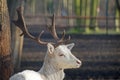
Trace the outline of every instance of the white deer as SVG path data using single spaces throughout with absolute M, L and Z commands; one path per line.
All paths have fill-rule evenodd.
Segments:
M 47 51 L 44 61 L 42 68 L 37 72 L 32 70 L 25 70 L 16 74 L 12 76 L 11 76 L 9 80 L 63 80 L 64 78 L 64 69 L 77 68 L 79 68 L 81 65 L 81 61 L 74 56 L 71 52 L 71 50 L 74 46 L 74 43 L 68 44 L 67 45 L 63 44 L 65 42 L 69 40 L 68 38 L 68 40 L 64 40 L 64 38 L 65 34 L 64 33 L 62 37 L 59 41 L 58 40 L 56 44 L 52 42 L 44 42 L 40 40 L 40 37 L 42 33 L 40 34 L 38 38 L 35 37 L 30 34 L 27 29 L 25 23 L 23 15 L 22 17 L 21 7 L 17 9 L 18 15 L 18 20 L 13 22 L 22 30 L 24 35 L 28 35 L 27 36 L 35 41 L 36 41 L 40 44 L 41 44 L 47 45 Z M 57 40 L 59 39 L 56 33 L 55 26 L 54 27 L 55 16 L 53 16 L 53 21 L 52 19 L 53 24 L 50 28 L 52 29 L 49 29 L 54 38 Z
M 81 61 L 74 56 L 71 52 L 70 50 L 73 48 L 74 44 L 74 43 L 69 44 L 65 45 L 59 45 L 58 47 L 54 48 L 54 46 L 52 44 L 48 43 L 47 48 L 48 48 L 47 53 L 44 60 L 44 63 L 41 69 L 37 72 L 36 72 L 32 70 L 26 70 L 17 74 L 16 74 L 9 79 L 12 80 L 63 80 L 64 76 L 64 69 L 75 68 L 79 68 L 81 64 Z

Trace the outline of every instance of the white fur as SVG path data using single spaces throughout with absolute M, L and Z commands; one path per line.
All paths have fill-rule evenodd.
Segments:
M 79 68 L 81 64 L 81 61 L 74 56 L 71 52 L 70 50 L 73 48 L 74 44 L 74 43 L 66 45 L 61 45 L 55 48 L 54 48 L 52 44 L 48 43 L 47 47 L 48 47 L 47 53 L 44 60 L 44 63 L 41 69 L 37 72 L 30 70 L 26 70 L 22 72 L 16 74 L 12 76 L 9 80 L 63 80 L 64 78 L 64 69 L 75 68 Z

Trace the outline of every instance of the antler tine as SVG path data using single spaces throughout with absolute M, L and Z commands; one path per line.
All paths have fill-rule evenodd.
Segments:
M 44 30 L 42 30 L 37 39 L 39 40 L 42 35 L 44 32 Z
M 57 42 L 62 42 L 64 40 L 65 36 L 65 29 L 62 34 L 62 36 L 60 40 Z
M 40 38 L 44 32 L 43 30 L 42 30 L 38 37 L 36 39 L 38 43 L 43 44 L 47 44 L 47 42 L 44 42 L 40 40 Z
M 68 42 L 71 38 L 69 35 L 68 39 L 64 40 L 65 36 L 65 29 L 62 34 L 62 36 L 60 40 L 59 39 L 58 43 L 64 43 Z
M 50 26 L 47 25 L 47 27 L 50 32 L 55 40 L 58 40 L 59 39 L 57 33 L 56 34 L 55 22 L 55 13 L 54 13 L 51 19 L 52 19 L 52 25 Z
M 21 37 L 22 35 L 26 35 L 31 39 L 35 41 L 40 44 L 45 45 L 49 42 L 47 42 L 41 41 L 40 38 L 44 31 L 41 32 L 37 38 L 33 36 L 28 32 L 25 22 L 23 15 L 23 9 L 24 8 L 21 7 L 17 8 L 17 11 L 16 9 L 18 16 L 18 20 L 14 21 L 16 20 L 13 21 L 16 26 L 17 24 L 17 28 L 18 27 L 22 30 L 23 34 L 22 32 Z

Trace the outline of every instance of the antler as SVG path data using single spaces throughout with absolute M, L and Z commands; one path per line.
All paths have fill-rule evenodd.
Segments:
M 58 38 L 55 27 L 55 15 L 53 15 L 52 20 L 52 25 L 51 26 L 47 26 L 48 30 L 49 30 L 53 37 L 57 42 L 56 44 L 52 42 L 47 42 L 40 40 L 40 38 L 44 31 L 41 32 L 38 37 L 35 37 L 28 32 L 25 22 L 23 15 L 23 7 L 18 7 L 20 8 L 16 8 L 18 9 L 16 10 L 18 15 L 18 19 L 15 21 L 14 19 L 13 22 L 16 26 L 17 24 L 17 28 L 18 26 L 22 31 L 23 33 L 19 36 L 25 35 L 29 37 L 31 39 L 35 41 L 40 44 L 45 45 L 49 43 L 51 43 L 55 45 L 56 46 L 60 44 L 68 41 L 69 39 L 70 41 L 70 37 L 66 40 L 64 40 L 65 34 L 65 29 L 61 38 L 61 39 Z
M 51 18 L 52 21 L 52 25 L 47 25 L 47 27 L 49 31 L 55 40 L 58 40 L 59 39 L 57 33 L 56 34 L 55 22 L 55 14 L 53 14 L 53 16 Z
M 60 40 L 56 32 L 55 23 L 55 13 L 54 13 L 51 19 L 52 21 L 52 25 L 51 26 L 47 25 L 47 27 L 49 31 L 52 35 L 55 40 L 57 41 L 56 45 L 58 45 L 62 43 L 65 43 L 69 41 L 71 37 L 69 35 L 68 39 L 64 40 L 65 36 L 65 30 L 63 31 L 61 39 Z

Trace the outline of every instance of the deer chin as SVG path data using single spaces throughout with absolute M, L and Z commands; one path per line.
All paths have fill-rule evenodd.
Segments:
M 80 65 L 76 65 L 71 68 L 80 68 Z
M 64 69 L 74 69 L 72 68 L 76 69 L 74 68 L 80 68 L 81 65 L 79 64 L 75 65 L 77 64 L 72 65 L 74 64 L 69 65 L 71 64 L 67 65 L 69 64 L 63 65 L 62 63 L 61 67 L 59 64 L 59 68 Z
M 75 68 L 80 68 L 81 65 L 79 63 L 78 66 L 77 64 Z

